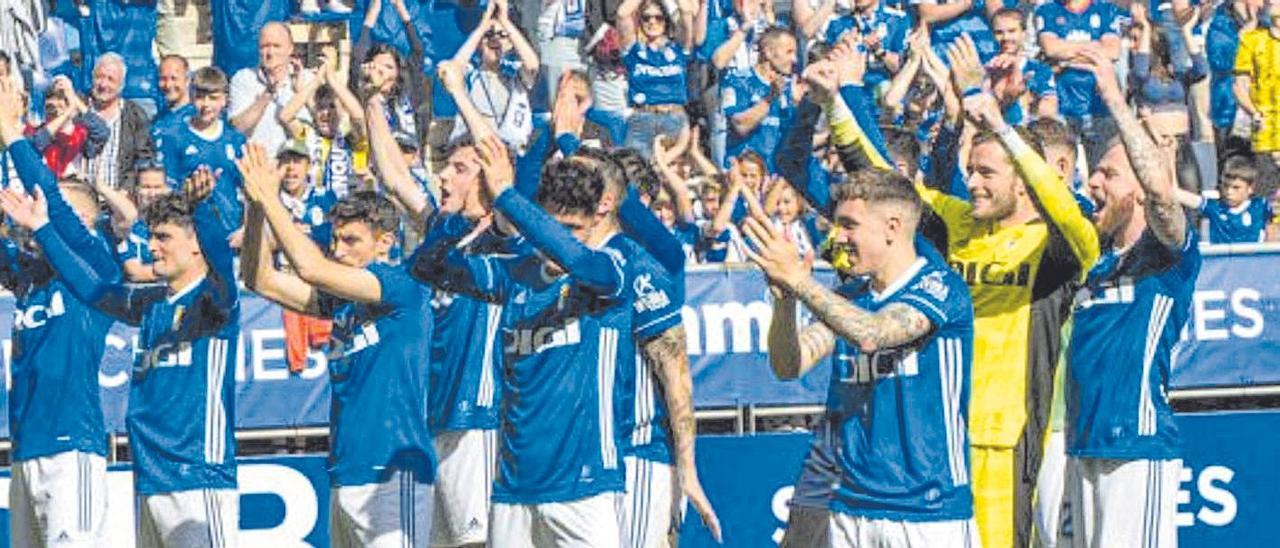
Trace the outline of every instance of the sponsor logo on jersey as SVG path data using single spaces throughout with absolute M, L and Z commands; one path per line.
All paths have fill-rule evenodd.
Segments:
M 1074 301 L 1075 308 L 1081 310 L 1097 305 L 1114 304 L 1126 304 L 1134 302 L 1135 297 L 1134 284 L 1134 277 L 1123 276 L 1095 287 L 1086 287 L 1077 291 Z
M 1031 280 L 1031 264 L 1026 262 L 1013 265 L 1001 262 L 969 262 L 958 261 L 949 263 L 953 269 L 962 274 L 967 285 L 1012 286 L 1027 287 Z
M 581 344 L 581 330 L 578 318 L 570 318 L 561 326 L 546 326 L 533 329 L 519 329 L 507 331 L 509 339 L 506 348 L 506 352 L 520 356 L 526 356 L 536 354 L 553 348 Z
M 135 373 L 139 376 L 145 375 L 149 370 L 157 368 L 188 367 L 192 365 L 192 343 L 187 341 L 172 343 L 163 343 L 147 351 L 138 361 Z
M 54 291 L 50 297 L 48 304 L 32 305 L 25 308 L 14 310 L 13 331 L 43 327 L 50 319 L 61 316 L 66 313 L 63 297 L 61 291 Z
M 669 306 L 671 302 L 666 292 L 655 287 L 652 282 L 651 274 L 646 273 L 638 276 L 633 283 L 633 288 L 635 295 L 634 307 L 636 312 L 651 312 L 660 310 Z

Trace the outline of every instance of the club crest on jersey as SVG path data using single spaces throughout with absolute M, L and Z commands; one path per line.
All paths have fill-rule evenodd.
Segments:
M 522 329 L 508 330 L 507 334 L 509 339 L 506 349 L 507 353 L 523 356 L 533 355 L 554 348 L 581 344 L 581 330 L 578 318 L 570 318 L 561 326 L 546 326 L 533 329 Z
M 943 279 L 944 273 L 941 271 L 935 271 L 923 276 L 912 288 L 921 291 L 927 294 L 938 301 L 946 301 L 949 294 L 949 289 Z
M 669 306 L 671 302 L 667 294 L 663 291 L 655 287 L 652 282 L 651 274 L 646 273 L 638 276 L 633 283 L 633 288 L 635 295 L 634 307 L 636 312 L 657 311 Z
M 50 320 L 66 313 L 63 297 L 61 291 L 54 291 L 47 304 L 32 305 L 22 309 L 15 309 L 12 330 L 17 331 L 43 327 Z

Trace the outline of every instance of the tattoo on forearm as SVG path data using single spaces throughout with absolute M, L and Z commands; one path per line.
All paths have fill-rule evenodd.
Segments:
M 679 325 L 667 330 L 657 337 L 646 343 L 643 348 L 645 354 L 654 366 L 654 372 L 663 386 L 677 462 L 693 465 L 696 426 L 693 410 L 692 393 L 692 383 L 689 368 L 685 329 Z
M 1119 128 L 1119 133 L 1134 172 L 1145 192 L 1146 197 L 1144 206 L 1148 225 L 1156 237 L 1164 244 L 1173 247 L 1181 247 L 1184 238 L 1186 217 L 1173 195 L 1173 189 L 1176 185 L 1167 157 L 1151 138 L 1141 123 L 1126 104 L 1108 104 Z
M 815 279 L 809 278 L 795 287 L 795 292 L 817 318 L 824 323 L 838 336 L 855 343 L 864 351 L 894 347 L 913 341 L 928 333 L 931 328 L 929 319 L 909 305 L 891 305 L 876 313 L 859 308 L 834 292 L 822 286 Z

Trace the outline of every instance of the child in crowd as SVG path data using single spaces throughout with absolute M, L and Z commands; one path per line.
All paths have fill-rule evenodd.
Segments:
M 1216 244 L 1264 242 L 1266 235 L 1266 225 L 1272 220 L 1274 213 L 1270 196 L 1254 196 L 1254 190 L 1258 177 L 1258 171 L 1250 157 L 1234 156 L 1225 161 L 1219 179 L 1218 192 L 1219 198 L 1209 199 L 1185 190 L 1178 190 L 1177 198 L 1184 207 L 1196 209 L 1205 216 L 1209 229 L 1207 242 Z

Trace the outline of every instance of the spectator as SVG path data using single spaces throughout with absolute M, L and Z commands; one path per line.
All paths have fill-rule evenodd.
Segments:
M 910 4 L 917 7 L 920 22 L 926 24 L 931 31 L 930 40 L 935 53 L 941 58 L 945 58 L 947 47 L 961 35 L 966 34 L 974 41 L 983 64 L 989 62 L 997 54 L 998 49 L 987 19 L 1002 8 L 1017 6 L 1016 2 L 1008 3 L 1004 0 L 910 0 Z
M 1139 115 L 1157 144 L 1177 168 L 1177 182 L 1181 188 L 1194 192 L 1200 191 L 1200 175 L 1190 140 L 1191 122 L 1187 108 L 1189 87 L 1207 76 L 1208 62 L 1200 48 L 1191 38 L 1193 19 L 1181 27 L 1186 51 L 1190 56 L 1192 64 L 1189 69 L 1175 62 L 1171 48 L 1171 41 L 1161 33 L 1153 32 L 1152 22 L 1147 19 L 1145 5 L 1136 2 L 1131 9 L 1139 36 L 1133 56 L 1130 94 L 1134 96 Z
M 743 240 L 732 220 L 744 216 L 746 208 L 744 195 L 750 195 L 751 199 L 760 200 L 767 175 L 767 169 L 764 160 L 756 152 L 748 151 L 732 161 L 728 170 L 728 180 L 721 194 L 720 202 L 710 220 L 703 228 L 703 240 L 702 244 L 704 261 L 710 263 L 741 262 L 746 260 Z
M 89 162 L 86 175 L 89 180 L 101 180 L 110 188 L 131 189 L 136 182 L 133 167 L 139 159 L 150 157 L 154 154 L 148 116 L 142 108 L 133 102 L 124 100 L 121 96 L 127 72 L 125 60 L 117 54 L 109 52 L 99 57 L 95 65 L 91 93 L 95 113 L 110 129 L 110 134 L 101 152 L 94 160 Z
M 310 154 L 305 141 L 291 140 L 277 154 L 282 176 L 280 190 L 280 198 L 286 209 L 291 213 L 296 225 L 322 248 L 329 248 L 331 230 L 328 218 L 329 211 L 337 200 L 332 193 L 327 193 L 316 186 L 310 176 Z M 313 350 L 322 349 L 328 344 L 332 328 L 331 320 L 308 315 L 288 309 L 282 309 L 282 316 L 286 347 L 286 361 L 291 372 L 300 373 L 307 367 L 307 355 Z M 276 254 L 276 260 L 288 271 L 287 259 L 282 252 Z
M 537 34 L 541 62 L 545 69 L 544 74 L 546 89 L 548 98 L 555 98 L 560 77 L 565 71 L 587 69 L 579 51 L 579 44 L 586 31 L 586 12 L 584 0 L 544 0 L 537 21 Z
M 329 46 L 320 53 L 321 60 L 314 79 L 302 86 L 280 113 L 280 120 L 287 126 L 290 137 L 304 141 L 310 152 L 311 179 L 318 187 L 317 192 L 332 193 L 335 200 L 344 197 L 359 184 L 359 179 L 368 175 L 369 150 L 364 109 L 347 85 L 345 72 L 339 69 L 337 50 Z M 308 124 L 297 116 L 305 110 L 313 115 Z
M 188 61 L 180 55 L 171 54 L 162 57 L 158 70 L 158 86 L 164 98 L 164 105 L 156 117 L 152 125 L 153 134 L 158 134 L 185 123 L 196 111 L 190 100 L 189 91 L 190 82 Z
M 510 20 L 503 0 L 491 3 L 480 23 L 453 58 L 456 63 L 467 68 L 465 79 L 469 97 L 478 110 L 507 145 L 523 151 L 533 130 L 533 116 L 529 94 L 535 85 L 540 66 L 537 54 L 518 28 Z M 455 123 L 451 140 L 455 140 L 467 135 L 465 124 Z M 478 63 L 472 62 L 477 49 L 480 54 Z
M 1035 25 L 1042 54 L 1055 66 L 1060 113 L 1085 144 L 1087 162 L 1096 162 L 1108 138 L 1116 133 L 1115 125 L 1107 109 L 1095 92 L 1095 79 L 1089 72 L 1071 66 L 1078 58 L 1081 51 L 1097 52 L 1114 63 L 1120 56 L 1120 36 L 1121 10 L 1108 0 L 1085 0 L 1084 5 L 1068 0 L 1054 0 L 1040 5 L 1035 12 Z
M 869 54 L 864 84 L 869 89 L 875 89 L 892 77 L 901 67 L 902 55 L 906 48 L 906 38 L 912 27 L 911 18 L 901 10 L 884 5 L 883 0 L 855 0 L 853 12 L 834 19 L 825 28 L 825 42 L 834 45 L 848 33 L 852 32 L 853 40 L 863 44 Z
M 1268 0 L 1269 28 L 1256 28 L 1242 34 L 1235 62 L 1235 95 L 1240 108 L 1251 118 L 1253 127 L 1252 148 L 1257 157 L 1260 174 L 1258 192 L 1265 195 L 1270 194 L 1276 187 L 1280 169 L 1277 165 L 1280 154 L 1280 0 Z
M 250 140 L 261 144 L 273 154 L 284 145 L 288 137 L 279 117 L 280 110 L 293 98 L 295 91 L 315 76 L 305 70 L 293 59 L 294 45 L 287 27 L 277 22 L 265 24 L 259 33 L 258 48 L 259 58 L 258 66 L 241 69 L 232 77 L 228 110 L 231 125 Z M 305 110 L 297 115 L 304 121 L 310 121 L 310 113 Z
M 727 148 L 728 156 L 736 157 L 749 150 L 759 154 L 765 161 L 768 174 L 773 172 L 772 158 L 793 115 L 795 106 L 803 94 L 803 87 L 795 85 L 792 78 L 796 60 L 796 39 L 787 30 L 774 26 L 760 38 L 760 56 L 750 72 L 729 78 L 723 88 L 723 108 L 731 126 Z
M 1058 96 L 1052 70 L 1045 64 L 1033 58 L 1025 49 L 1026 39 L 1025 17 L 1022 12 L 1015 9 L 1001 9 L 992 16 L 992 25 L 999 52 L 987 65 L 988 74 L 993 92 L 1003 109 L 1006 122 L 1012 125 L 1024 125 L 1036 118 L 1058 116 Z
M 100 118 L 90 110 L 76 93 L 69 79 L 65 77 L 57 77 L 45 99 L 46 122 L 41 126 L 28 125 L 25 132 L 37 150 L 41 151 L 47 166 L 56 177 L 62 178 L 83 172 L 81 162 L 96 158 L 109 138 L 110 130 Z
M 409 54 L 407 58 L 400 55 L 398 51 L 386 44 L 372 44 L 373 28 L 380 15 L 382 0 L 372 0 L 368 6 L 360 38 L 352 48 L 351 59 L 361 60 L 362 64 L 351 66 L 353 79 L 363 97 L 368 95 L 369 77 L 378 77 L 377 89 L 382 93 L 395 92 L 385 98 L 391 101 L 388 119 L 394 129 L 416 135 L 420 141 L 425 142 L 431 121 L 432 83 L 428 78 L 425 65 L 427 53 L 426 46 L 403 0 L 389 0 L 404 28 L 409 46 Z
M 1208 243 L 1216 244 L 1247 243 L 1263 242 L 1266 238 L 1266 227 L 1275 215 L 1271 196 L 1255 194 L 1255 187 L 1259 173 L 1253 162 L 1248 157 L 1234 156 L 1226 160 L 1220 173 L 1217 199 L 1207 199 L 1196 193 L 1178 190 L 1176 196 L 1180 204 L 1187 208 L 1194 209 L 1204 215 L 1209 225 Z
M 693 45 L 693 22 L 697 5 L 691 0 L 680 0 L 679 23 L 675 24 L 659 0 L 626 0 L 618 9 L 618 27 L 629 84 L 629 104 L 636 109 L 628 121 L 624 146 L 638 150 L 647 156 L 651 154 L 655 137 L 662 135 L 675 138 L 689 123 L 683 106 L 688 103 L 687 74 L 688 57 Z
M 144 158 L 133 167 L 137 183 L 132 192 L 125 192 L 107 187 L 99 181 L 90 181 L 94 189 L 105 203 L 110 211 L 114 255 L 127 281 L 137 283 L 157 282 L 158 278 L 152 267 L 153 260 L 150 249 L 150 230 L 139 213 L 161 197 L 169 195 L 172 191 L 166 180 L 163 164 L 153 158 Z
M 1215 134 L 1214 139 L 1220 164 L 1233 153 L 1244 153 L 1249 151 L 1250 144 L 1247 138 L 1252 128 L 1252 120 L 1244 124 L 1245 134 L 1242 138 L 1232 129 L 1236 124 L 1238 108 L 1233 90 L 1235 61 L 1241 34 L 1257 27 L 1257 12 L 1250 0 L 1232 0 L 1222 4 L 1215 11 L 1207 29 L 1206 40 L 1207 58 L 1211 69 L 1210 112 Z
M 769 17 L 772 8 L 767 8 L 766 0 L 733 0 L 731 13 L 722 13 L 719 1 L 711 0 L 706 11 L 715 9 L 716 13 L 708 17 L 707 37 L 702 47 L 704 57 L 709 57 L 717 76 L 717 85 L 710 91 L 707 108 L 711 133 L 710 144 L 711 157 L 719 167 L 726 162 L 729 124 L 722 103 L 726 80 L 733 76 L 749 72 L 757 62 L 759 51 L 758 40 L 771 25 Z

